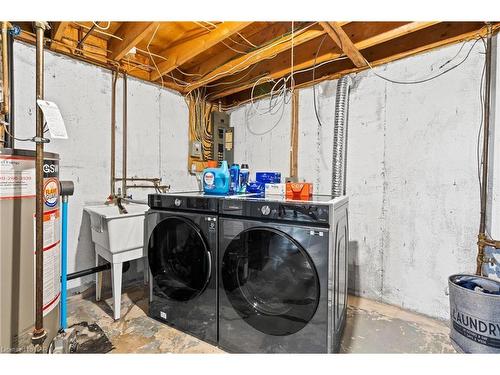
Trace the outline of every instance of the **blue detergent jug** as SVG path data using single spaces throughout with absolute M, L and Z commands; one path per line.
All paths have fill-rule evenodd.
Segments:
M 203 185 L 203 189 L 206 194 L 219 195 L 224 195 L 228 194 L 229 190 L 230 180 L 230 175 L 228 167 L 227 161 L 222 161 L 220 168 L 206 168 L 203 173 L 203 177 L 202 179 Z

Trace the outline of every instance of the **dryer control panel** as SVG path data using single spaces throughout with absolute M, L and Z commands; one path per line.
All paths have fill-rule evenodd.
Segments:
M 328 225 L 329 221 L 329 205 L 325 204 L 316 204 L 309 202 L 268 202 L 259 200 L 223 199 L 220 202 L 220 213 L 225 215 L 238 216 L 244 216 L 248 218 L 264 219 L 280 221 L 304 222 L 322 225 Z

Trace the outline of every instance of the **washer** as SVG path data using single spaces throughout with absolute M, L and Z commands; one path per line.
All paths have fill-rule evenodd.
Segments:
M 218 198 L 207 196 L 198 192 L 189 193 L 151 194 L 148 198 L 150 209 L 146 214 L 145 223 L 145 243 L 150 269 L 150 295 L 149 316 L 210 343 L 217 344 L 217 274 L 216 270 L 217 260 L 218 228 Z
M 219 221 L 219 344 L 226 351 L 242 353 L 327 353 L 338 352 L 346 317 L 347 287 L 348 209 L 348 197 L 333 199 L 329 196 L 314 196 L 311 201 L 290 201 L 283 199 L 240 199 L 234 197 L 220 200 Z

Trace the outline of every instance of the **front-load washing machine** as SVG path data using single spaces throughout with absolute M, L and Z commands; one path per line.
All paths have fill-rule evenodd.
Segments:
M 284 199 L 254 199 L 233 197 L 219 200 L 219 345 L 229 352 L 265 353 L 330 353 L 338 351 L 346 318 L 347 290 L 348 197 L 334 198 L 327 196 L 315 196 L 309 201 L 292 201 Z
M 208 342 L 217 343 L 217 275 L 216 271 L 217 257 L 218 222 L 217 212 L 218 210 L 217 197 L 208 196 L 198 192 L 190 193 L 150 194 L 148 198 L 150 209 L 146 214 L 145 225 L 145 243 L 150 269 L 150 295 L 149 316 Z

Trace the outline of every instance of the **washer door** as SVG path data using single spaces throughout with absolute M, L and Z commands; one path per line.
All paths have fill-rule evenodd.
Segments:
M 243 231 L 230 242 L 223 257 L 221 273 L 224 289 L 231 304 L 241 318 L 254 328 L 268 335 L 281 336 L 293 334 L 302 329 L 311 319 L 314 315 L 319 302 L 320 292 L 319 279 L 315 268 L 307 252 L 292 238 L 285 233 L 272 228 L 256 227 Z
M 153 230 L 149 240 L 148 249 L 148 259 L 154 282 L 154 292 L 177 301 L 188 301 L 200 295 L 206 287 L 211 275 L 211 254 L 202 233 L 199 228 L 188 219 L 180 217 L 170 217 L 161 221 Z

